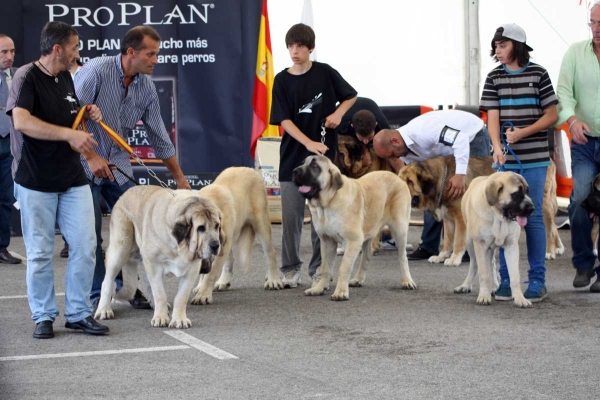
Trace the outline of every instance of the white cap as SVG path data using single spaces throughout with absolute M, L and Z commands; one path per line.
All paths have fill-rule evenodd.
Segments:
M 496 31 L 494 37 L 494 41 L 505 39 L 509 39 L 513 40 L 517 42 L 523 43 L 528 51 L 534 51 L 531 47 L 526 44 L 526 36 L 525 32 L 522 28 L 512 22 L 511 24 L 504 24 L 499 27 Z

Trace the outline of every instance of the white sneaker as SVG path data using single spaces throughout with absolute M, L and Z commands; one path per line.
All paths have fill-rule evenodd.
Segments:
M 287 272 L 284 275 L 283 282 L 284 288 L 296 288 L 301 281 L 301 275 L 300 271 L 296 271 L 292 270 Z

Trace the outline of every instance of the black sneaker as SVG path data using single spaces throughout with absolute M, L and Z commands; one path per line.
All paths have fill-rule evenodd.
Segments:
M 408 260 L 426 260 L 435 255 L 427 250 L 421 247 L 420 247 L 415 251 L 407 255 Z
M 152 308 L 149 302 L 142 292 L 138 289 L 137 289 L 134 295 L 134 298 L 131 300 L 129 302 L 134 309 L 150 309 Z
M 595 274 L 595 268 L 591 268 L 587 269 L 576 269 L 576 275 L 573 282 L 573 287 L 578 288 L 585 287 L 589 285 L 591 281 L 591 279 Z
M 600 293 L 600 278 L 597 278 L 595 282 L 590 287 L 590 291 L 594 293 Z

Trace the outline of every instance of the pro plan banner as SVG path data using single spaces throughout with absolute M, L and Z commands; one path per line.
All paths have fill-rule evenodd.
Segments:
M 49 21 L 63 21 L 76 28 L 80 36 L 80 56 L 84 63 L 95 57 L 116 55 L 120 53 L 120 40 L 129 29 L 138 25 L 153 26 L 161 36 L 159 62 L 152 75 L 160 100 L 161 114 L 168 132 L 177 150 L 178 159 L 184 173 L 191 176 L 213 176 L 229 166 L 253 166 L 249 151 L 253 109 L 251 105 L 258 34 L 261 15 L 262 0 L 214 0 L 206 1 L 140 0 L 133 2 L 78 0 L 41 1 L 29 0 L 2 0 L 0 19 L 0 32 L 8 35 L 14 40 L 16 49 L 15 67 L 37 60 L 40 55 L 39 40 L 42 27 Z M 127 133 L 128 141 L 138 156 L 151 162 L 155 157 L 147 138 L 145 127 L 141 121 L 135 129 Z

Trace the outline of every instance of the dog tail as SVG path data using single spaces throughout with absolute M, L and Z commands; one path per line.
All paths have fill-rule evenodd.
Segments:
M 122 301 L 128 301 L 134 298 L 135 293 L 137 289 L 138 276 L 137 272 L 138 268 L 138 260 L 134 259 L 130 259 L 123 267 L 122 270 L 123 286 L 120 290 L 116 292 L 115 299 Z
M 237 242 L 234 246 L 234 257 L 244 271 L 246 272 L 250 270 L 252 259 L 251 255 L 255 237 L 255 233 L 254 229 L 250 224 L 246 224 L 241 231 Z

